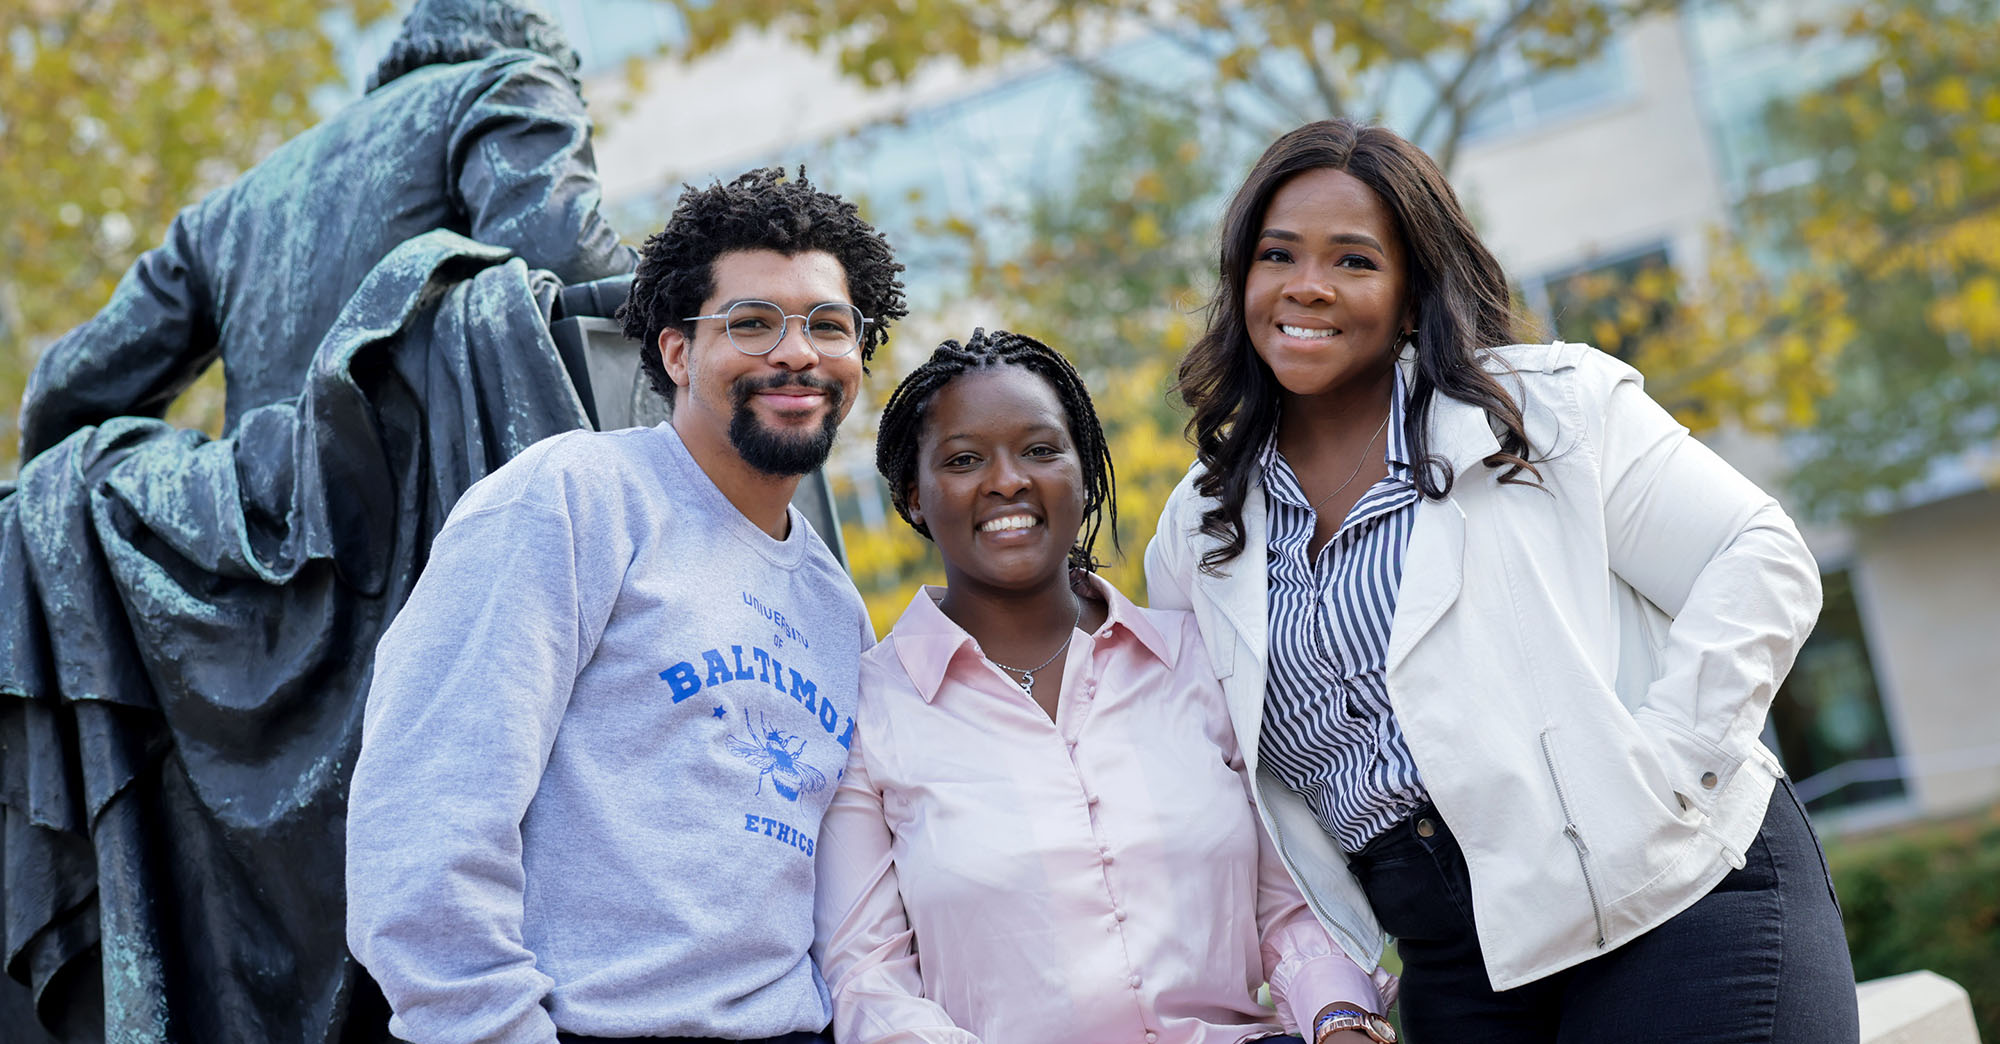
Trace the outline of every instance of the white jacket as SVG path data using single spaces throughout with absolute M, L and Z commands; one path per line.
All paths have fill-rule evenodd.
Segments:
M 1496 991 L 1533 981 L 1628 942 L 1694 903 L 1736 866 L 1759 830 L 1780 766 L 1759 740 L 1770 701 L 1817 617 L 1821 596 L 1817 568 L 1796 528 L 1776 502 L 1695 439 L 1642 391 L 1637 371 L 1587 346 L 1560 343 L 1496 349 L 1486 363 L 1522 405 L 1544 488 L 1496 482 L 1499 472 L 1480 463 L 1499 447 L 1483 410 L 1439 396 L 1430 420 L 1431 451 L 1448 462 L 1456 481 L 1448 498 L 1418 502 L 1387 651 L 1387 694 L 1427 790 L 1464 850 L 1481 950 Z M 1217 578 L 1199 570 L 1201 554 L 1217 542 L 1199 532 L 1201 514 L 1216 502 L 1193 491 L 1199 465 L 1172 493 L 1145 559 L 1152 606 L 1192 609 L 1224 687 L 1266 827 L 1315 911 L 1362 969 L 1376 967 L 1385 939 L 1341 851 L 1301 798 L 1257 765 L 1268 666 L 1265 491 L 1255 477 L 1243 511 L 1247 548 Z

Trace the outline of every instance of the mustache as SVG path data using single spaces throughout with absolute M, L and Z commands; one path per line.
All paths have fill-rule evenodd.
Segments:
M 780 373 L 766 376 L 746 375 L 732 383 L 731 392 L 733 406 L 745 406 L 757 392 L 788 387 L 806 388 L 826 395 L 831 406 L 838 408 L 844 401 L 844 392 L 840 385 L 832 380 L 809 373 L 788 374 Z

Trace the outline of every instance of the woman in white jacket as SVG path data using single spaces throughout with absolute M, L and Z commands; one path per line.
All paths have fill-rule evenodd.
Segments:
M 1858 1032 L 1851 966 L 1823 858 L 1790 785 L 1759 737 L 1770 700 L 1819 612 L 1817 567 L 1780 506 L 1695 440 L 1645 395 L 1633 369 L 1584 345 L 1518 345 L 1507 282 L 1431 159 L 1387 130 L 1330 120 L 1301 127 L 1270 147 L 1236 194 L 1224 222 L 1220 282 L 1206 332 L 1180 366 L 1199 459 L 1169 500 L 1146 560 L 1153 605 L 1193 610 L 1224 686 L 1265 825 L 1313 908 L 1363 970 L 1377 965 L 1387 933 L 1399 940 L 1404 1027 L 1422 1041 L 1855 1041 Z M 1378 997 L 1357 997 L 1314 1030 L 1321 1043 L 1390 1039 Z

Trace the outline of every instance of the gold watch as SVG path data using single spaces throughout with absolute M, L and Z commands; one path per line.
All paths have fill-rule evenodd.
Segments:
M 1398 1037 L 1391 1023 L 1385 1018 L 1379 1015 L 1353 1008 L 1344 1008 L 1324 1013 L 1315 1021 L 1314 1032 L 1315 1044 L 1322 1042 L 1332 1033 L 1352 1029 L 1362 1031 L 1374 1044 L 1397 1044 Z

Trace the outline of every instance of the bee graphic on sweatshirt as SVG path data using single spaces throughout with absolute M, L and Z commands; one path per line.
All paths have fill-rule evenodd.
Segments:
M 760 713 L 757 729 L 746 727 L 749 743 L 731 736 L 725 738 L 726 748 L 734 755 L 757 764 L 760 769 L 757 794 L 761 794 L 763 782 L 768 778 L 779 796 L 795 803 L 802 794 L 816 793 L 827 785 L 827 780 L 822 772 L 800 760 L 807 744 L 803 738 L 770 727 L 764 715 Z

